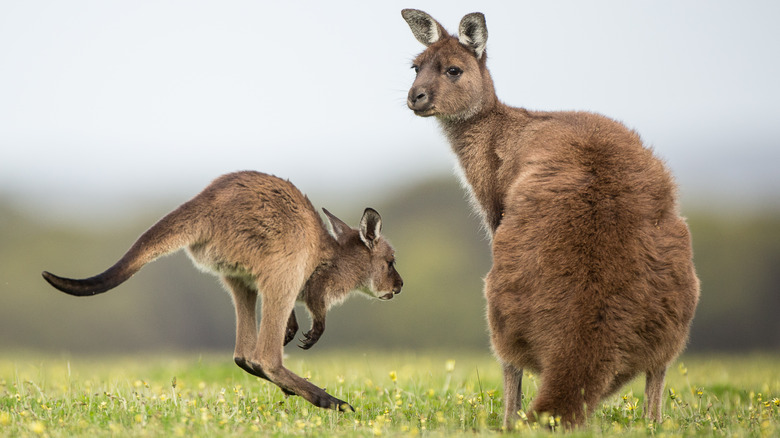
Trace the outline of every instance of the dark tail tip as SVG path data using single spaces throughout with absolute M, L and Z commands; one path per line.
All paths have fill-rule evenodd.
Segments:
M 43 271 L 42 276 L 48 283 L 57 289 L 65 293 L 76 296 L 92 296 L 106 291 L 114 286 L 108 286 L 98 276 L 86 279 L 79 280 L 60 277 L 47 271 Z

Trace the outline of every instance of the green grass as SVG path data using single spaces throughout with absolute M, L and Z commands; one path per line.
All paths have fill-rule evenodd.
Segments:
M 285 398 L 277 387 L 247 374 L 232 364 L 230 353 L 202 355 L 154 355 L 119 357 L 92 357 L 4 353 L 0 358 L 0 435 L 7 436 L 334 436 L 499 436 L 502 418 L 501 370 L 488 353 L 296 352 L 286 360 L 286 366 L 355 406 L 355 413 L 339 413 L 315 408 L 297 397 Z M 668 371 L 662 425 L 643 421 L 643 379 L 636 380 L 596 408 L 586 428 L 568 434 L 582 436 L 626 434 L 633 435 L 725 435 L 778 436 L 780 430 L 780 355 L 684 357 Z M 523 389 L 529 398 L 535 395 L 538 379 L 526 372 Z M 522 425 L 517 432 L 524 435 L 549 435 L 549 429 Z

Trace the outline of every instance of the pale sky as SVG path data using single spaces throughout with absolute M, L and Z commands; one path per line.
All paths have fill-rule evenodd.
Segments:
M 414 38 L 399 13 L 404 6 L 425 10 L 454 33 L 463 14 L 484 11 L 489 31 L 488 62 L 500 100 L 512 105 L 541 110 L 573 109 L 594 111 L 622 121 L 639 133 L 673 169 L 684 195 L 717 198 L 780 198 L 780 25 L 780 1 L 623 1 L 473 2 L 459 1 L 382 2 L 138 1 L 0 1 L 0 193 L 51 207 L 52 216 L 66 209 L 98 209 L 112 198 L 133 200 L 175 198 L 184 201 L 221 173 L 251 168 L 288 178 L 314 198 L 352 196 L 360 199 L 383 195 L 430 176 L 450 173 L 455 161 L 434 119 L 416 118 L 405 106 L 406 91 L 414 78 L 409 63 L 423 48 Z

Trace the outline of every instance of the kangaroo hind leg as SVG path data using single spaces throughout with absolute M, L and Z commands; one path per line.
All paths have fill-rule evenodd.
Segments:
M 236 337 L 234 353 L 234 362 L 241 368 L 251 374 L 264 379 L 269 380 L 260 367 L 255 367 L 250 364 L 250 360 L 257 342 L 257 330 L 256 307 L 258 291 L 250 286 L 244 279 L 232 277 L 223 277 L 223 282 L 230 290 L 232 296 L 236 314 Z
M 260 327 L 256 345 L 251 357 L 247 364 L 250 369 L 258 370 L 264 374 L 265 378 L 278 386 L 287 394 L 292 394 L 300 396 L 316 406 L 343 411 L 355 411 L 348 403 L 332 396 L 322 389 L 295 374 L 283 366 L 283 345 L 286 335 L 289 320 L 295 304 L 295 299 L 302 284 L 299 284 L 287 291 L 273 290 L 264 290 L 261 311 Z
M 515 423 L 519 418 L 518 413 L 522 408 L 522 385 L 523 369 L 514 366 L 510 364 L 504 364 L 503 368 L 504 386 L 504 403 L 505 407 L 504 426 L 506 430 L 510 430 L 514 427 Z
M 647 371 L 646 375 L 645 402 L 645 417 L 660 423 L 662 420 L 662 399 L 666 369 L 665 367 L 659 369 Z

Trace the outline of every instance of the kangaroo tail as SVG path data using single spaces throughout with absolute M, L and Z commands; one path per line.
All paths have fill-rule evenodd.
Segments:
M 189 209 L 189 201 L 164 217 L 144 233 L 138 239 L 122 258 L 111 267 L 102 273 L 85 279 L 73 279 L 60 277 L 46 271 L 42 273 L 43 278 L 56 289 L 74 296 L 91 296 L 105 292 L 123 283 L 142 268 L 146 264 L 164 255 L 170 254 L 191 243 L 196 236 L 197 218 Z

